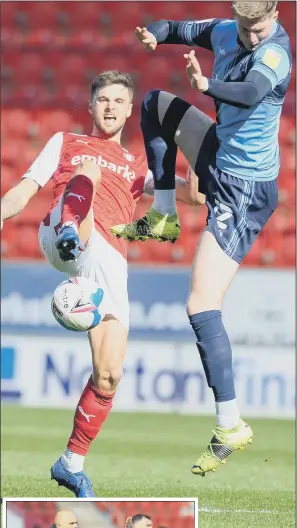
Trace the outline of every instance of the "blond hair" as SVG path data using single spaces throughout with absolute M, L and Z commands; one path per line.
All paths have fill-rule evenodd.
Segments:
M 262 21 L 274 14 L 277 5 L 277 1 L 257 1 L 245 2 L 238 0 L 233 0 L 232 4 L 232 8 L 234 16 L 238 16 L 246 18 L 250 20 L 257 21 Z

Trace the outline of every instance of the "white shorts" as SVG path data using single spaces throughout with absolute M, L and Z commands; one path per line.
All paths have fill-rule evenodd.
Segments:
M 54 228 L 61 221 L 61 200 L 52 212 L 50 216 L 50 226 L 45 226 L 42 221 L 39 231 L 39 242 L 41 249 L 49 263 L 56 269 L 67 274 L 72 277 L 81 276 L 95 280 L 104 291 L 104 307 L 106 314 L 110 314 L 120 321 L 127 328 L 129 328 L 129 306 L 127 286 L 127 262 L 121 254 L 112 247 L 96 229 L 94 224 L 90 238 L 84 250 L 81 251 L 76 261 L 72 261 L 64 262 L 60 259 L 59 254 L 55 246 L 57 235 Z

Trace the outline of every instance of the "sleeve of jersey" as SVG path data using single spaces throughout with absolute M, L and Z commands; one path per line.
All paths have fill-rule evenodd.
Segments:
M 32 164 L 26 173 L 21 178 L 29 178 L 33 180 L 42 187 L 48 182 L 58 167 L 63 143 L 63 133 L 59 132 L 52 136 L 45 146 L 44 148 Z
M 153 34 L 156 37 L 158 44 L 182 44 L 190 46 L 198 46 L 212 51 L 211 34 L 213 29 L 220 21 L 220 19 L 212 18 L 214 19 L 207 19 L 199 21 L 183 21 L 161 20 L 147 25 L 147 30 Z
M 255 61 L 251 70 L 249 71 L 255 71 L 259 72 L 269 79 L 273 89 L 286 78 L 290 70 L 290 63 L 289 58 L 285 50 L 280 46 L 273 44 L 267 44 L 262 46 L 255 54 Z
M 209 86 L 207 91 L 203 92 L 204 95 L 207 95 L 218 101 L 229 104 L 229 105 L 241 108 L 249 108 L 261 102 L 266 94 L 271 90 L 271 83 L 265 76 L 258 72 L 252 72 L 252 69 L 247 76 L 244 82 L 226 82 L 212 79 L 208 79 Z

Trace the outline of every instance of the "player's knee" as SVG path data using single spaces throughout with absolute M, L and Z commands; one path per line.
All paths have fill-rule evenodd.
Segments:
M 100 166 L 96 164 L 93 160 L 87 159 L 83 161 L 82 161 L 78 167 L 73 175 L 74 178 L 77 174 L 86 176 L 92 181 L 94 185 L 98 185 L 101 179 L 101 171 Z
M 154 89 L 146 93 L 143 100 L 141 110 L 141 115 L 142 119 L 147 112 L 157 112 L 158 110 L 158 98 L 161 90 Z
M 187 301 L 186 308 L 187 314 L 190 315 L 197 313 L 199 313 L 210 310 L 216 310 L 221 309 L 222 299 L 216 294 L 210 294 L 210 292 L 205 292 L 201 289 L 198 288 L 190 291 Z
M 122 365 L 110 366 L 106 365 L 102 365 L 94 368 L 93 377 L 94 383 L 98 388 L 104 392 L 114 391 L 119 383 L 122 377 L 123 373 L 123 369 Z

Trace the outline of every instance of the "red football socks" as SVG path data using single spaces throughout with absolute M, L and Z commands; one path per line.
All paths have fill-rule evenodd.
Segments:
M 68 449 L 77 454 L 85 456 L 87 453 L 91 443 L 96 437 L 111 410 L 113 398 L 115 393 L 109 394 L 104 393 L 95 386 L 91 377 L 90 377 L 78 403 L 75 414 L 73 430 L 67 445 Z
M 69 181 L 64 192 L 62 209 L 61 220 L 61 224 L 63 225 L 67 222 L 74 222 L 79 227 L 81 223 L 86 217 L 91 207 L 94 187 L 91 179 L 84 175 L 77 175 Z

